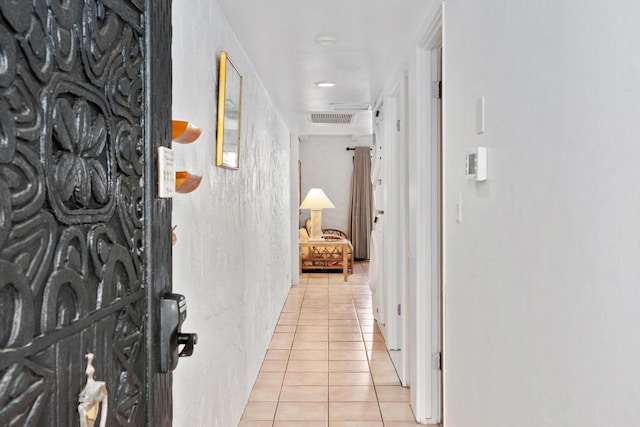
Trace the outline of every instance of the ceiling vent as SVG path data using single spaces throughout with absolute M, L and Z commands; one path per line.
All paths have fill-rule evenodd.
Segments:
M 309 122 L 312 124 L 351 124 L 353 121 L 356 114 L 352 112 L 350 113 L 323 112 L 322 112 L 309 112 Z

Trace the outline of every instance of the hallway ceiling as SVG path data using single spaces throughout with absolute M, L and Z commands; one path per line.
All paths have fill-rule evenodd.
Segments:
M 318 1 L 296 0 L 218 0 L 237 37 L 252 61 L 259 76 L 292 133 L 303 135 L 318 135 L 325 134 L 357 136 L 371 134 L 372 109 L 376 100 L 407 50 L 412 39 L 425 19 L 434 0 L 324 0 Z M 350 121 L 343 113 L 355 113 L 349 124 L 310 124 L 309 112 L 332 113 L 315 115 L 316 121 Z M 325 88 L 316 87 L 314 82 L 329 81 L 337 83 L 334 87 Z

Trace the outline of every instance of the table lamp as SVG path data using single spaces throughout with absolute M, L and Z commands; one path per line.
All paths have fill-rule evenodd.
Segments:
M 311 234 L 308 241 L 323 241 L 322 234 L 322 209 L 331 208 L 336 208 L 328 198 L 321 188 L 311 188 L 300 206 L 300 209 L 310 209 L 311 213 Z

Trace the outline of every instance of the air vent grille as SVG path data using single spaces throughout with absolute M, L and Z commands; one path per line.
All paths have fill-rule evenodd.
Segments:
M 311 124 L 351 124 L 353 121 L 356 113 L 345 113 L 323 112 L 310 112 L 309 115 L 309 120 Z

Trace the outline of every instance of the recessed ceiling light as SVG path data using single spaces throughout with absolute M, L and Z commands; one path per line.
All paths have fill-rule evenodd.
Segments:
M 316 44 L 323 46 L 331 46 L 337 43 L 337 39 L 335 35 L 328 33 L 321 33 L 316 36 L 315 40 Z
M 327 88 L 335 86 L 336 84 L 335 82 L 327 81 L 318 81 L 314 83 L 318 87 L 323 88 Z

